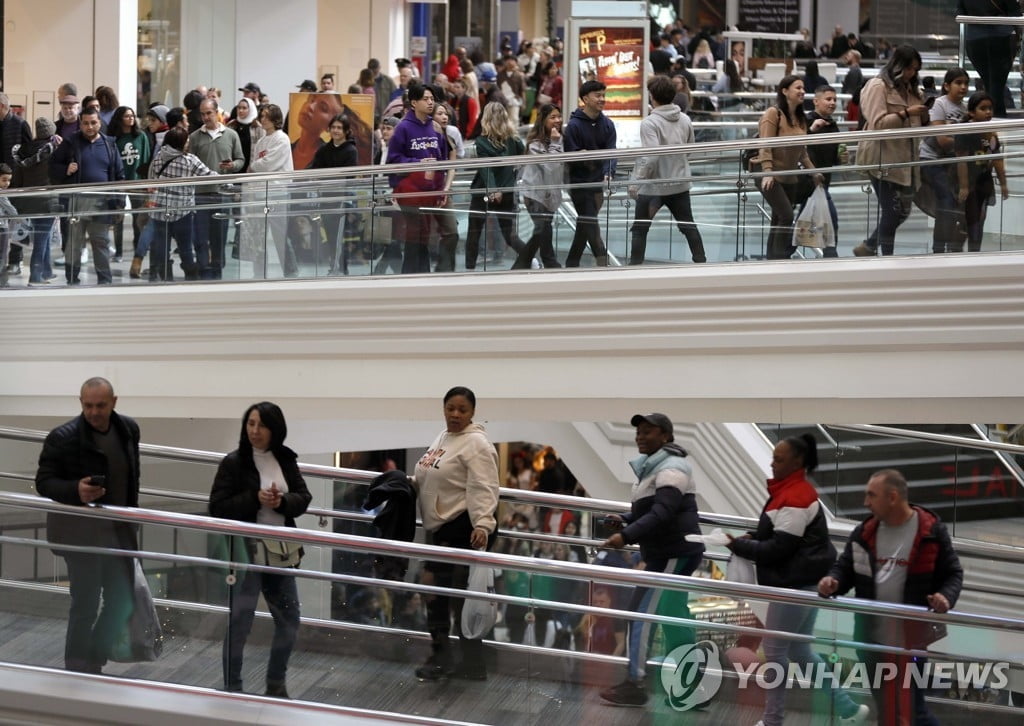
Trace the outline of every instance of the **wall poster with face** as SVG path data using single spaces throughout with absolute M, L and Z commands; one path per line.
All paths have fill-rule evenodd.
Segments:
M 342 94 L 330 92 L 299 92 L 290 94 L 288 131 L 292 146 L 293 163 L 296 170 L 307 168 L 320 146 L 329 142 L 329 124 L 336 115 L 345 114 L 349 120 L 359 156 L 359 166 L 372 164 L 373 137 L 374 96 L 366 94 Z

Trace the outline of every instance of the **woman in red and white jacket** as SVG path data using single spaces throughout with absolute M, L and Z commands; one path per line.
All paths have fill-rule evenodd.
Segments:
M 829 571 L 836 558 L 836 551 L 829 538 L 826 518 L 815 488 L 806 476 L 817 468 L 818 460 L 816 440 L 809 434 L 782 440 L 774 447 L 771 465 L 772 478 L 767 481 L 769 498 L 762 511 L 756 531 L 739 538 L 731 538 L 728 547 L 734 554 L 754 561 L 759 585 L 816 591 L 818 580 Z M 812 633 L 817 613 L 815 608 L 772 601 L 769 606 L 765 624 L 766 629 L 808 635 Z M 766 637 L 763 644 L 766 660 L 780 665 L 787 673 L 790 660 L 805 665 L 822 662 L 820 658 L 811 648 L 809 643 Z M 841 724 L 861 724 L 868 716 L 868 708 L 854 703 L 844 690 L 835 689 L 835 712 Z M 763 726 L 782 726 L 785 714 L 785 687 L 766 690 Z

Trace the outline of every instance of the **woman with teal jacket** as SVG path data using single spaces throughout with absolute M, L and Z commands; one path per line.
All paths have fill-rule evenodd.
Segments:
M 110 135 L 114 137 L 116 146 L 122 158 L 126 181 L 147 178 L 148 170 L 152 155 L 152 150 L 149 138 L 140 125 L 133 109 L 126 106 L 120 106 L 114 110 L 108 129 Z M 114 229 L 115 255 L 114 261 L 118 261 L 123 255 L 123 217 L 119 217 Z M 145 216 L 137 211 L 131 215 L 134 245 L 138 245 L 145 222 Z M 132 195 L 132 209 L 139 209 L 145 201 L 145 194 Z
M 499 228 L 506 244 L 519 253 L 525 246 L 518 236 L 516 229 L 517 214 L 515 189 L 518 169 L 515 165 L 480 166 L 471 185 L 473 194 L 470 203 L 466 250 L 466 269 L 475 269 L 479 248 L 479 240 L 488 215 L 496 214 Z M 481 120 L 482 134 L 475 140 L 477 158 L 514 156 L 525 154 L 525 147 L 508 115 L 506 108 L 501 102 L 493 101 L 485 107 Z

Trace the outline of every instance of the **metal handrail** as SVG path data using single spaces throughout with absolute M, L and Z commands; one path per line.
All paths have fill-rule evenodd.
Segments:
M 642 156 L 659 156 L 694 152 L 712 155 L 719 155 L 751 149 L 786 147 L 792 145 L 842 144 L 855 145 L 860 141 L 926 137 L 935 135 L 934 128 L 923 126 L 900 129 L 850 131 L 799 136 L 716 141 L 690 145 L 566 152 L 556 160 L 562 162 L 629 160 Z M 502 159 L 488 158 L 469 158 L 441 161 L 427 165 L 411 163 L 382 166 L 378 165 L 262 174 L 229 175 L 212 177 L 188 177 L 188 185 L 198 187 L 242 183 L 250 188 L 260 183 L 313 182 L 320 180 L 362 180 L 386 188 L 385 176 L 428 170 L 445 171 L 449 169 L 468 172 L 481 168 L 508 165 L 550 164 L 553 159 L 548 155 L 526 154 Z M 181 179 L 143 180 L 115 183 L 77 184 L 72 186 L 21 188 L 7 192 L 13 198 L 46 193 L 66 195 L 139 192 L 161 186 L 181 186 Z M 943 135 L 973 134 L 991 131 L 1024 130 L 1024 120 L 993 120 L 985 123 L 949 125 L 943 129 Z M 102 210 L 94 214 L 110 213 Z
M 926 441 L 964 448 L 998 451 L 1019 455 L 1024 455 L 1024 446 L 980 439 L 974 439 L 955 435 L 931 433 L 878 425 L 862 424 L 825 424 L 830 428 L 879 436 L 887 436 L 899 438 Z
M 1024 26 L 1024 17 L 1020 16 L 984 16 L 958 15 L 953 19 L 960 25 L 1001 25 Z
M 498 494 L 501 500 L 596 513 L 619 513 L 629 511 L 630 506 L 624 502 L 501 487 Z M 924 440 L 985 450 L 1024 454 L 1024 446 L 872 425 L 845 425 L 827 424 L 831 428 L 899 438 Z M 957 551 L 962 554 L 1005 562 L 1024 563 L 1024 548 L 957 539 Z M 149 444 L 139 444 L 141 455 L 195 463 L 218 464 L 224 453 Z M 370 483 L 379 473 L 354 469 L 299 463 L 299 471 L 305 475 L 363 483 Z M 702 524 L 744 530 L 756 529 L 758 519 L 719 513 L 701 512 L 698 519 Z M 0 426 L 0 438 L 38 443 L 43 442 L 47 435 L 46 431 Z M 310 508 L 308 514 L 323 517 L 338 517 L 362 521 L 372 521 L 371 515 L 330 509 Z M 831 538 L 846 540 L 852 527 L 849 523 L 830 522 L 829 531 Z M 141 493 L 162 496 L 172 495 L 187 500 L 206 501 L 202 495 L 143 489 Z M 592 546 L 576 538 L 553 535 L 551 542 Z M 501 531 L 502 536 L 529 539 L 514 531 Z M 9 475 L 13 478 L 32 480 L 28 476 Z
M 735 599 L 752 599 L 811 606 L 844 612 L 874 615 L 883 614 L 898 618 L 1003 630 L 1024 633 L 1024 620 L 982 614 L 951 612 L 939 614 L 917 606 L 852 598 L 825 599 L 803 591 L 719 581 L 671 574 L 516 556 L 422 544 L 235 521 L 195 515 L 119 506 L 79 506 L 63 504 L 35 495 L 0 492 L 0 505 L 140 524 L 176 527 L 219 534 L 278 539 L 304 544 L 394 556 L 442 561 L 462 565 L 482 565 L 562 578 L 729 596 Z M 223 566 L 249 566 L 244 562 L 222 562 Z

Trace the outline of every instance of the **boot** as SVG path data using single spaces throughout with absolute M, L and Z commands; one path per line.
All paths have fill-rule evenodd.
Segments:
M 273 681 L 268 679 L 267 682 L 265 695 L 269 697 L 273 697 L 287 699 L 291 699 L 286 688 L 286 684 L 282 681 Z
M 130 267 L 129 274 L 131 279 L 141 279 L 141 266 L 144 260 L 140 257 L 133 257 Z
M 431 646 L 432 652 L 424 664 L 416 669 L 415 674 L 418 679 L 424 681 L 436 681 L 449 676 L 455 672 L 451 651 L 448 640 L 449 631 L 431 631 Z
M 601 255 L 595 257 L 595 265 L 599 267 L 608 267 L 608 255 Z

